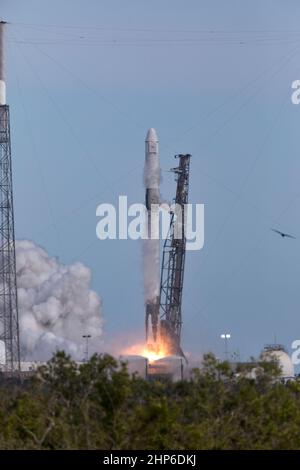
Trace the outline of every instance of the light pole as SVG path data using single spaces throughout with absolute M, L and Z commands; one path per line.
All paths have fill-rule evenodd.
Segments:
M 81 336 L 86 340 L 86 351 L 85 349 L 86 362 L 88 362 L 89 355 L 88 346 L 88 342 L 91 337 L 91 335 L 89 334 Z
M 224 333 L 223 335 L 222 333 L 220 337 L 225 340 L 225 357 L 227 361 L 228 359 L 228 341 L 231 337 L 231 334 L 227 333 Z

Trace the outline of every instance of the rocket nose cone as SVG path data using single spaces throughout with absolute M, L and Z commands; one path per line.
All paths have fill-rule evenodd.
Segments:
M 146 141 L 158 142 L 157 134 L 155 129 L 154 128 L 150 128 L 147 133 L 146 137 Z

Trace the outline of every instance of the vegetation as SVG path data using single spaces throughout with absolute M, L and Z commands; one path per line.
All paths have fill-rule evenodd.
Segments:
M 278 369 L 275 363 L 263 363 L 255 380 L 248 378 L 244 370 L 235 378 L 227 362 L 218 363 L 213 355 L 206 355 L 203 369 L 194 371 L 191 380 L 174 383 L 167 381 L 157 381 L 149 382 L 127 373 L 126 365 L 118 362 L 109 355 L 94 356 L 85 364 L 78 366 L 64 352 L 58 352 L 45 366 L 41 367 L 35 376 L 18 383 L 2 379 L 0 386 L 0 448 L 7 449 L 141 449 L 300 449 L 300 383 L 296 381 L 284 384 L 277 380 Z

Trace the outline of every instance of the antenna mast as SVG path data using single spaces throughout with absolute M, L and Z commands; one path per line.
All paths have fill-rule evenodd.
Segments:
M 6 103 L 6 89 L 4 69 L 4 31 L 6 22 L 0 20 L 0 341 L 4 342 L 5 350 L 5 368 L 6 372 L 12 373 L 20 371 L 20 357 L 19 334 L 18 312 L 15 247 L 14 220 L 12 179 L 11 154 L 10 125 L 9 107 Z

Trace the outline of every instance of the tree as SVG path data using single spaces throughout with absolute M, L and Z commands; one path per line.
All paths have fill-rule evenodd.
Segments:
M 169 380 L 146 381 L 137 376 L 129 375 L 125 364 L 108 355 L 94 355 L 88 362 L 79 365 L 63 352 L 58 352 L 47 364 L 41 367 L 35 375 L 18 383 L 2 380 L 0 387 L 0 448 L 5 449 L 133 449 L 300 449 L 300 383 L 296 381 L 285 384 L 278 379 L 278 366 L 275 362 L 260 363 L 256 371 L 256 376 L 250 375 L 247 365 L 237 368 L 234 374 L 229 362 L 220 362 L 211 354 L 205 355 L 201 369 L 195 369 L 190 380 L 185 380 L 174 383 Z

